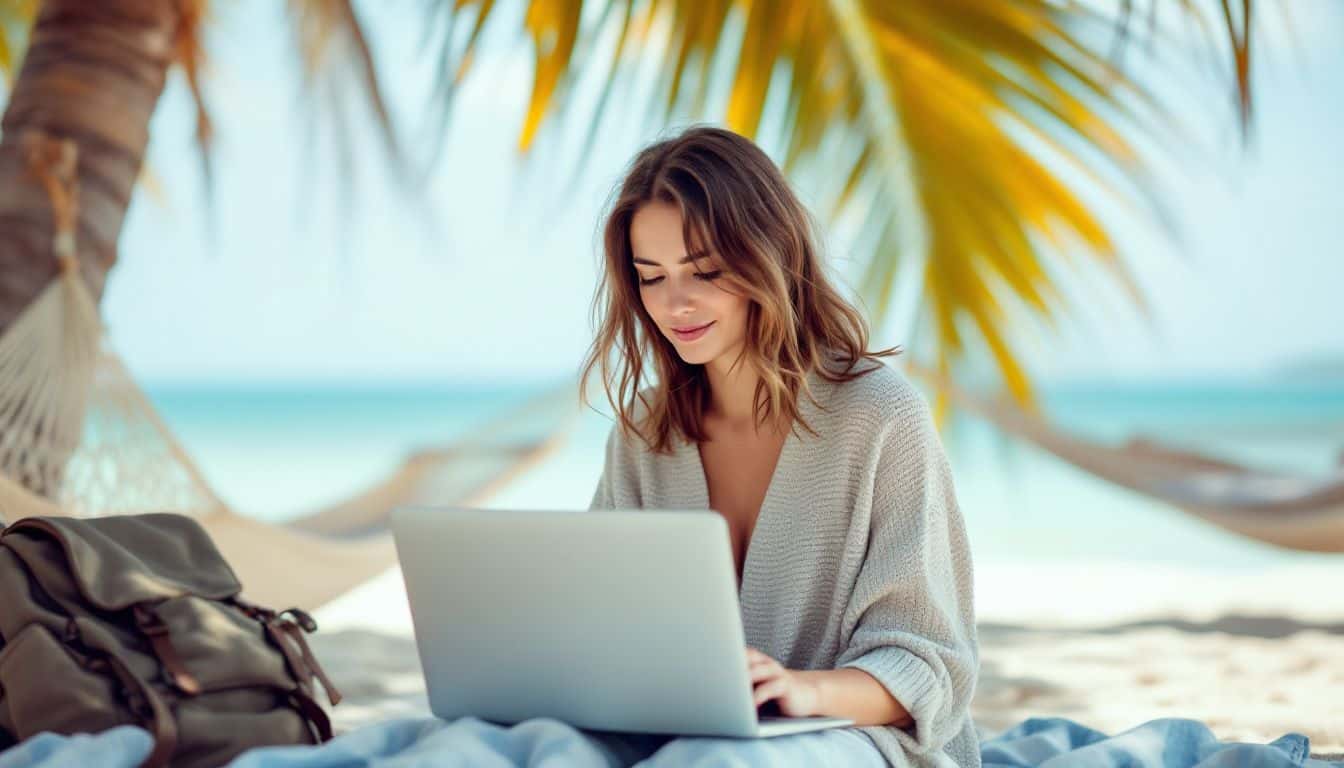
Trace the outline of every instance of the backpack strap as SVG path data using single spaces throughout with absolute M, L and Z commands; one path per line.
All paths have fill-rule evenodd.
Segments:
M 128 707 L 154 739 L 154 747 L 140 768 L 167 768 L 178 744 L 178 731 L 175 719 L 158 694 L 128 666 L 118 653 L 101 645 L 92 645 L 86 642 L 77 620 L 70 618 L 59 640 L 80 660 L 80 664 L 91 671 L 110 671 L 119 683 Z
M 330 703 L 335 706 L 342 700 L 342 696 L 314 655 L 303 633 L 317 631 L 316 621 L 307 613 L 297 608 L 292 608 L 279 612 L 252 603 L 236 595 L 227 601 L 261 624 L 267 637 L 281 651 L 294 675 L 302 685 L 311 686 L 311 681 L 314 676 L 322 683 Z M 286 642 L 286 637 L 291 638 L 298 649 L 297 655 L 290 643 Z M 293 616 L 294 620 L 287 619 L 286 615 Z
M 315 728 L 319 743 L 324 743 L 330 741 L 334 735 L 329 717 L 316 700 L 301 688 L 295 688 L 289 695 L 299 713 Z
M 340 703 L 342 696 L 314 655 L 308 643 L 300 626 L 290 621 L 285 621 L 280 624 L 281 629 L 291 636 L 299 648 L 303 662 L 310 674 L 317 677 L 327 694 L 329 702 L 334 706 Z
M 142 764 L 140 768 L 167 768 L 177 746 L 178 734 L 175 721 L 160 697 L 115 654 L 104 651 L 101 657 L 109 666 L 126 691 L 131 710 L 141 717 L 154 739 L 154 748 Z
M 170 629 L 150 604 L 138 603 L 133 608 L 136 625 L 149 641 L 168 681 L 182 693 L 189 696 L 197 696 L 201 691 L 201 684 L 187 669 L 171 640 Z

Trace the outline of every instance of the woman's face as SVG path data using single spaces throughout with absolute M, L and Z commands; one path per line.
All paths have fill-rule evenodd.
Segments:
M 748 298 L 728 291 L 725 279 L 719 279 L 722 261 L 719 255 L 694 246 L 689 254 L 683 240 L 682 219 L 679 207 L 670 203 L 655 201 L 644 204 L 632 218 L 630 236 L 634 262 L 640 283 L 640 295 L 645 309 L 687 364 L 707 364 L 721 358 L 725 366 L 731 364 L 745 340 L 748 304 Z

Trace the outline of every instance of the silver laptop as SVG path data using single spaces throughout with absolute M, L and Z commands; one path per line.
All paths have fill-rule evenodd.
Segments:
M 829 717 L 761 717 L 753 703 L 726 521 L 714 511 L 516 511 L 409 508 L 394 511 L 391 520 L 433 714 L 449 720 L 468 715 L 508 725 L 536 717 L 555 718 L 580 728 L 641 733 L 743 737 L 768 737 L 853 725 L 853 720 Z

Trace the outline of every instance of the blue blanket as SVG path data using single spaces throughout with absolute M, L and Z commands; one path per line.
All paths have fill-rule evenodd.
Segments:
M 466 717 L 450 723 L 432 718 L 405 718 L 365 726 L 319 746 L 272 747 L 251 750 L 235 759 L 227 768 L 332 768 L 370 765 L 385 768 L 416 768 L 434 766 L 526 766 L 549 768 L 616 765 L 618 758 L 598 741 L 559 720 L 539 718 L 508 727 Z M 1064 718 L 1032 718 L 982 743 L 982 759 L 986 768 L 1018 768 L 1022 766 L 1113 768 L 1244 768 L 1344 768 L 1344 764 L 1310 759 L 1308 738 L 1291 732 L 1266 745 L 1218 741 L 1203 723 L 1186 719 L 1157 719 L 1111 737 Z M 124 726 L 95 735 L 62 736 L 42 733 L 0 754 L 0 768 L 83 768 L 92 764 L 112 768 L 135 768 L 151 750 L 150 736 L 142 729 Z M 765 743 L 799 738 L 784 738 L 737 744 L 758 744 L 756 753 L 735 749 L 733 765 L 789 765 Z M 731 740 L 704 740 L 702 749 L 679 752 L 677 764 L 710 763 L 717 750 L 733 749 Z M 827 732 L 827 743 L 814 739 L 807 743 L 838 751 L 833 762 L 846 765 L 840 752 L 860 743 L 852 731 Z M 817 753 L 793 751 L 793 765 L 819 765 Z

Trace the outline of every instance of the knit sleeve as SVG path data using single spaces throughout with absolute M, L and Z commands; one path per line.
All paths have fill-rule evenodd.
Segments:
M 835 666 L 861 669 L 874 676 L 911 715 L 915 724 L 910 730 L 891 729 L 906 750 L 917 753 L 940 750 L 964 728 L 978 673 L 978 651 L 974 618 L 972 567 L 967 536 L 954 491 L 950 468 L 924 397 L 905 381 L 883 407 L 871 501 L 868 549 L 843 619 L 847 642 Z
M 637 472 L 627 439 L 623 434 L 619 423 L 612 427 L 607 439 L 604 457 L 604 464 L 588 510 L 604 510 L 641 507 L 638 490 L 633 480 Z
M 599 479 L 591 501 L 589 505 L 589 510 L 607 510 L 612 509 L 613 505 L 611 482 L 608 476 L 608 471 L 604 468 Z

